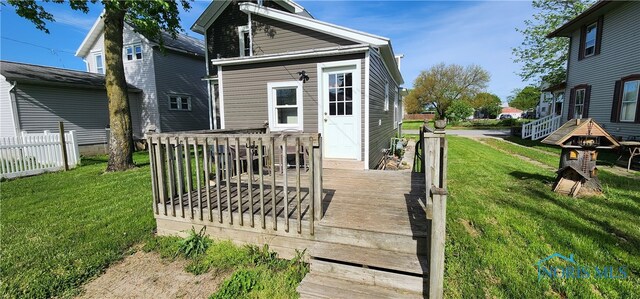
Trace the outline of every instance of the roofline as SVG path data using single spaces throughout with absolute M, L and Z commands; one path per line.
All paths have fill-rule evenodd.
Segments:
M 205 9 L 190 28 L 194 32 L 204 35 L 207 28 L 213 23 L 232 1 L 226 0 L 213 0 L 209 6 Z M 310 18 L 314 17 L 303 7 L 299 4 L 291 0 L 279 0 L 280 4 L 286 4 L 282 7 L 288 10 L 292 13 L 305 15 Z M 286 5 L 291 7 L 285 7 Z
M 547 35 L 546 38 L 561 37 L 568 37 L 564 31 L 569 28 L 578 23 L 582 21 L 589 16 L 609 4 L 615 2 L 608 0 L 600 0 L 594 4 L 586 10 L 563 25 Z
M 380 48 L 381 57 L 389 72 L 399 86 L 403 84 L 404 80 L 397 64 L 389 38 L 379 36 L 337 25 L 281 11 L 259 6 L 253 3 L 246 2 L 239 4 L 240 11 L 250 14 L 254 14 L 302 27 L 311 30 L 323 33 L 359 43 L 360 44 L 368 44 L 373 47 Z
M 216 59 L 212 59 L 211 63 L 216 66 L 235 65 L 239 65 L 256 63 L 278 61 L 294 59 L 298 59 L 329 56 L 350 54 L 357 53 L 363 53 L 370 49 L 369 45 L 364 45 L 360 44 L 360 45 L 332 47 L 319 50 L 311 50 L 297 51 L 281 54 L 271 54 L 258 56 L 240 57 Z
M 99 32 L 104 28 L 103 18 L 105 11 L 103 10 L 100 15 L 91 28 L 87 34 L 80 45 L 75 54 L 76 57 L 84 57 L 89 54 L 90 48 L 98 37 L 93 35 L 95 34 L 96 30 Z

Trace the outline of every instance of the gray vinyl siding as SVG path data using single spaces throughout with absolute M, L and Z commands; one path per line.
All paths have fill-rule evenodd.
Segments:
M 637 18 L 640 14 L 640 2 L 628 2 L 605 14 L 603 21 L 601 51 L 599 55 L 587 57 L 579 61 L 578 57 L 580 41 L 580 30 L 575 31 L 572 35 L 567 84 L 567 95 L 563 109 L 563 119 L 567 121 L 569 92 L 575 86 L 581 84 L 591 84 L 591 97 L 588 115 L 593 118 L 614 136 L 626 137 L 631 136 L 640 136 L 640 124 L 635 123 L 610 123 L 613 100 L 614 82 L 628 75 L 640 73 L 640 59 L 638 52 L 640 41 L 640 23 Z
M 202 79 L 206 74 L 204 57 L 200 57 L 189 55 L 185 55 L 169 51 L 163 54 L 156 48 L 153 56 L 154 64 L 157 93 L 157 102 L 160 118 L 161 129 L 163 132 L 208 129 L 209 125 L 208 101 L 207 84 Z M 191 99 L 191 111 L 169 110 L 169 94 L 189 95 Z
M 24 84 L 19 83 L 16 88 L 16 99 L 21 129 L 31 133 L 36 133 L 49 130 L 55 133 L 58 129 L 58 122 L 63 121 L 65 125 L 65 131 L 76 130 L 79 145 L 101 144 L 106 143 L 106 134 L 105 129 L 109 124 L 108 102 L 105 89 L 85 89 L 74 87 L 59 87 Z M 132 125 L 134 130 L 140 127 L 140 118 L 132 114 Z M 136 94 L 129 94 L 131 107 L 139 106 Z
M 364 54 L 352 54 L 339 56 L 314 58 L 233 66 L 226 66 L 222 68 L 223 99 L 226 129 L 236 129 L 252 127 L 262 127 L 268 119 L 268 103 L 267 82 L 297 81 L 299 77 L 297 71 L 306 70 L 310 80 L 303 84 L 303 113 L 304 117 L 303 131 L 309 133 L 318 132 L 318 83 L 317 64 L 326 62 L 357 59 L 361 59 L 361 90 L 364 90 Z M 364 121 L 364 92 L 361 92 L 361 116 Z M 365 126 L 361 126 L 361 131 L 363 135 Z M 364 142 L 364 134 L 361 140 Z
M 253 25 L 252 29 L 253 43 L 253 55 L 274 54 L 313 49 L 352 45 L 357 43 L 347 40 L 290 24 L 254 15 L 252 18 Z
M 382 60 L 375 50 L 370 50 L 369 95 L 369 168 L 374 169 L 383 156 L 382 149 L 390 148 L 390 139 L 395 136 L 395 131 L 393 121 L 393 102 L 398 91 L 398 87 L 387 70 Z M 389 87 L 389 110 L 384 112 L 385 92 L 385 85 L 388 81 Z
M 14 125 L 13 119 L 13 115 L 11 103 L 11 97 L 10 93 L 11 83 L 8 82 L 4 76 L 0 75 L 0 137 L 14 137 L 16 134 L 16 129 Z

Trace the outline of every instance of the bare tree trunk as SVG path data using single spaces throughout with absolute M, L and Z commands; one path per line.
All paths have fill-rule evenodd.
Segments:
M 106 70 L 106 88 L 109 101 L 110 137 L 109 144 L 110 142 L 109 158 L 107 171 L 121 171 L 134 167 L 132 156 L 133 148 L 132 127 L 127 86 L 123 64 L 123 38 L 124 18 L 126 11 L 122 9 L 107 8 L 104 15 L 104 39 Z

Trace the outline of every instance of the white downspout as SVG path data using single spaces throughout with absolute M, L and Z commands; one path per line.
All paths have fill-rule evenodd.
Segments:
M 17 101 L 16 96 L 14 90 L 17 85 L 17 81 L 12 81 L 11 86 L 8 91 L 9 92 L 11 109 L 12 109 L 12 113 L 14 125 L 14 129 L 16 134 L 16 137 L 20 136 L 21 132 L 21 129 L 19 116 L 17 106 Z

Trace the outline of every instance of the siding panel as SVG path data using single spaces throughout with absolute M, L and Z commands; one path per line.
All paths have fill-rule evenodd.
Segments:
M 629 2 L 621 5 L 604 16 L 602 32 L 601 54 L 578 60 L 580 40 L 580 31 L 578 30 L 572 34 L 567 85 L 567 95 L 572 87 L 581 84 L 588 84 L 592 86 L 589 116 L 604 126 L 607 131 L 613 135 L 625 137 L 632 136 L 640 136 L 640 125 L 631 123 L 614 123 L 610 121 L 613 104 L 613 93 L 615 85 L 615 81 L 631 74 L 640 73 L 640 58 L 638 54 L 638 45 L 640 45 L 640 22 L 637 21 L 640 14 L 640 2 Z M 563 119 L 568 120 L 568 101 L 565 101 L 565 107 L 563 107 Z
M 387 70 L 380 56 L 375 50 L 370 50 L 370 57 L 369 114 L 369 168 L 374 169 L 383 156 L 382 149 L 386 149 L 390 147 L 390 139 L 395 136 L 395 131 L 393 121 L 393 102 L 398 91 L 398 87 L 394 82 Z M 389 83 L 389 110 L 384 112 L 385 92 L 385 83 Z
M 160 117 L 161 128 L 162 132 L 208 129 L 209 125 L 208 101 L 207 84 L 202 79 L 206 74 L 204 57 L 199 57 L 184 55 L 169 51 L 164 54 L 155 48 L 153 55 L 157 93 L 157 105 Z M 171 94 L 188 94 L 191 98 L 192 111 L 183 111 L 169 110 L 169 101 L 168 96 Z
M 21 130 L 33 133 L 49 130 L 55 133 L 58 129 L 58 122 L 62 120 L 65 124 L 65 130 L 77 130 L 78 140 L 79 145 L 100 144 L 106 143 L 106 135 L 105 128 L 109 125 L 108 104 L 106 90 L 31 85 L 19 83 L 16 88 L 16 98 Z M 132 115 L 132 124 L 134 128 L 139 125 L 140 121 L 138 117 Z M 130 95 L 131 106 L 139 105 L 134 102 L 138 95 Z
M 252 16 L 253 26 L 252 30 L 253 36 L 253 47 L 254 55 L 273 54 L 304 50 L 324 48 L 339 46 L 353 45 L 357 43 L 351 41 L 325 34 L 319 32 L 282 22 L 255 15 Z
M 11 98 L 10 91 L 11 85 L 4 76 L 0 75 L 0 137 L 12 137 L 16 135 L 15 127 L 13 120 L 13 114 L 11 106 Z

